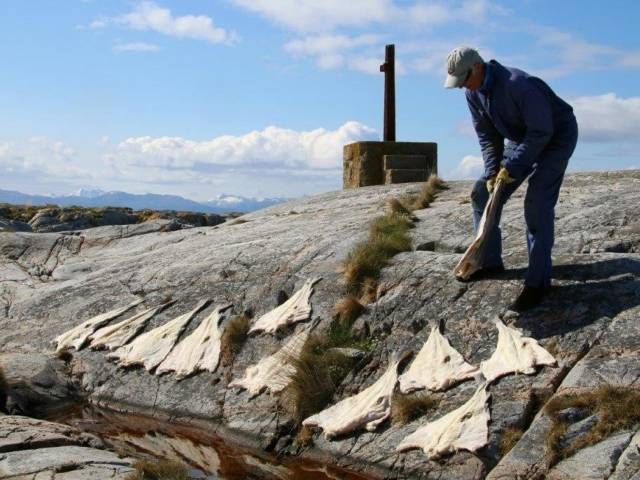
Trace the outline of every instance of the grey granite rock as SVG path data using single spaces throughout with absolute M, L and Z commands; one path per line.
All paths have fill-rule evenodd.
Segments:
M 115 453 L 104 450 L 104 445 L 101 440 L 94 436 L 65 425 L 18 416 L 0 416 L 0 478 L 9 478 L 71 480 L 76 479 L 90 480 L 125 479 L 127 475 L 133 471 L 131 458 L 120 458 Z
M 375 300 L 357 322 L 359 331 L 371 333 L 375 347 L 342 382 L 332 399 L 336 402 L 372 384 L 385 368 L 392 352 L 402 349 L 420 350 L 433 324 L 442 321 L 446 338 L 473 365 L 491 357 L 498 335 L 492 320 L 498 315 L 536 339 L 557 357 L 559 366 L 540 368 L 535 375 L 506 376 L 493 384 L 489 444 L 477 453 L 460 452 L 439 462 L 429 462 L 419 450 L 396 456 L 394 446 L 426 421 L 437 418 L 466 402 L 477 384 L 465 381 L 440 395 L 440 408 L 405 426 L 382 424 L 375 433 L 366 432 L 327 442 L 315 434 L 316 450 L 335 458 L 335 464 L 357 468 L 373 464 L 391 476 L 418 478 L 542 478 L 548 471 L 543 444 L 551 422 L 540 412 L 545 399 L 568 388 L 592 388 L 608 380 L 627 385 L 637 385 L 640 371 L 637 355 L 640 343 L 640 257 L 635 248 L 640 237 L 640 171 L 568 174 L 557 206 L 553 291 L 539 308 L 521 315 L 506 312 L 506 307 L 519 292 L 527 263 L 523 216 L 523 189 L 517 193 L 504 209 L 503 224 L 505 273 L 494 279 L 461 284 L 450 273 L 473 236 L 468 198 L 472 182 L 455 182 L 427 209 L 416 211 L 417 222 L 410 233 L 416 250 L 397 255 L 382 272 Z M 43 234 L 11 233 L 0 235 L 0 347 L 6 352 L 50 352 L 52 338 L 94 315 L 143 297 L 146 308 L 170 296 L 178 302 L 150 321 L 147 331 L 190 309 L 203 298 L 211 298 L 215 304 L 231 302 L 235 313 L 249 312 L 256 319 L 301 287 L 308 278 L 322 277 L 311 298 L 313 320 L 319 320 L 319 332 L 328 328 L 335 304 L 345 293 L 339 268 L 350 250 L 367 236 L 368 223 L 383 212 L 386 199 L 419 191 L 417 183 L 361 188 L 309 197 L 255 212 L 212 227 L 183 229 L 168 222 L 94 228 L 80 232 Z M 301 324 L 272 335 L 251 335 L 232 365 L 178 381 L 171 375 L 159 377 L 139 369 L 119 369 L 102 352 L 82 351 L 75 355 L 74 368 L 92 402 L 183 419 L 202 417 L 219 420 L 222 430 L 242 432 L 258 444 L 288 448 L 279 438 L 289 436 L 291 422 L 277 409 L 277 398 L 265 393 L 250 401 L 247 393 L 225 388 L 230 379 L 242 376 L 246 368 L 272 352 Z M 519 443 L 503 458 L 499 447 L 502 431 L 511 427 L 526 430 Z M 206 309 L 182 334 L 187 336 L 210 310 Z

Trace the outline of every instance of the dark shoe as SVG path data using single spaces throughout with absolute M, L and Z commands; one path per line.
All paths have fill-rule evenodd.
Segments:
M 472 274 L 466 279 L 456 277 L 457 280 L 464 283 L 486 279 L 494 278 L 505 271 L 504 265 L 497 265 L 499 266 L 485 267 L 477 271 Z
M 525 286 L 516 300 L 510 305 L 509 309 L 518 312 L 523 312 L 532 309 L 540 304 L 548 291 L 548 288 L 538 288 Z

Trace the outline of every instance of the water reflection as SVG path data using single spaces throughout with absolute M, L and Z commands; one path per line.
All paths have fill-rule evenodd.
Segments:
M 159 459 L 168 460 L 181 464 L 190 469 L 190 479 L 227 480 L 366 480 L 368 478 L 327 465 L 295 459 L 286 459 L 282 461 L 274 457 L 237 447 L 213 433 L 215 426 L 206 431 L 202 428 L 160 422 L 147 417 L 118 414 L 114 412 L 87 407 L 58 414 L 51 420 L 72 425 L 84 431 L 98 435 L 116 451 L 125 455 L 143 459 Z

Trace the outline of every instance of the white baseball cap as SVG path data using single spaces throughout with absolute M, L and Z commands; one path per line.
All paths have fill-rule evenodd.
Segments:
M 447 76 L 444 83 L 444 88 L 452 88 L 461 87 L 465 81 L 470 69 L 477 63 L 483 63 L 483 60 L 476 49 L 465 46 L 454 48 L 448 55 L 446 63 L 447 72 Z

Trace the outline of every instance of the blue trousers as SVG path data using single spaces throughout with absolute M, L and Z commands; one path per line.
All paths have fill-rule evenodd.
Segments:
M 528 186 L 524 203 L 524 212 L 529 265 L 525 280 L 525 285 L 538 288 L 550 286 L 552 262 L 551 253 L 554 242 L 554 208 L 557 202 L 561 185 L 568 162 L 576 146 L 578 133 L 576 126 L 558 135 L 554 136 L 529 170 L 523 177 L 507 185 L 498 208 L 496 226 L 490 233 L 483 267 L 502 266 L 502 242 L 499 224 L 503 205 L 528 176 Z M 474 226 L 476 232 L 489 196 L 486 186 L 487 178 L 483 175 L 474 185 L 471 195 Z M 517 144 L 509 142 L 505 147 L 505 158 L 510 150 L 516 148 Z

